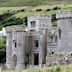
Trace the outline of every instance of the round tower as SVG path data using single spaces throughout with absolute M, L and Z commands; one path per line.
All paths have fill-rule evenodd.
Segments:
M 72 42 L 72 12 L 58 12 L 56 16 L 58 24 L 58 34 L 59 32 L 58 37 L 59 41 L 59 45 L 58 48 L 59 46 L 59 51 L 62 52 L 67 53 L 72 52 L 72 44 L 71 46 Z

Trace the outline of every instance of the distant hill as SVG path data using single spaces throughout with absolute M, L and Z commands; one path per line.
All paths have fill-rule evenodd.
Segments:
M 6 6 L 4 7 L 9 6 L 32 6 L 43 5 L 47 5 L 60 4 L 71 4 L 72 2 L 72 0 L 0 0 L 0 6 Z

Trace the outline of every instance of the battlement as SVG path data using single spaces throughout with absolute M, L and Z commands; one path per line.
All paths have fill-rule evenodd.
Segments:
M 22 25 L 17 25 L 13 26 L 10 26 L 6 27 L 6 32 L 18 31 L 26 31 L 25 27 Z
M 52 17 L 47 15 L 41 14 L 38 15 L 28 16 L 28 20 L 36 20 L 39 19 L 37 20 L 42 19 L 50 19 Z
M 71 12 L 59 11 L 61 12 L 57 12 L 56 18 L 58 19 L 65 18 L 72 18 L 72 12 Z

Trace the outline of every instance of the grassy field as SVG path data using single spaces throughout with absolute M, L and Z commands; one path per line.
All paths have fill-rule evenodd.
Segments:
M 62 5 L 64 4 L 60 5 L 47 5 L 37 6 L 33 7 L 31 6 L 17 7 L 0 7 L 0 15 L 7 12 L 9 9 L 9 12 L 16 12 L 18 13 L 14 14 L 14 16 L 19 17 L 23 17 L 36 14 L 43 14 L 52 15 L 52 14 L 57 12 L 58 11 L 72 11 L 72 4 Z M 53 10 L 51 10 L 55 7 L 60 7 L 62 9 Z M 22 12 L 21 11 L 17 12 L 18 10 L 22 10 L 22 9 L 26 10 Z M 38 9 L 42 9 L 42 11 L 35 11 Z M 45 10 L 50 9 L 50 11 L 47 11 Z
M 72 0 L 0 0 L 0 6 L 5 6 L 3 7 L 8 6 L 8 7 L 13 6 L 31 6 L 44 5 L 51 5 L 56 4 L 54 5 L 59 4 L 71 4 L 72 2 Z
M 44 5 L 32 7 L 32 6 L 16 7 L 0 7 L 0 29 L 1 31 L 2 27 L 13 25 L 18 25 L 23 24 L 23 19 L 28 16 L 40 14 L 44 14 L 52 16 L 54 14 L 59 11 L 72 11 L 72 4 L 67 4 L 65 5 L 61 4 L 59 5 Z M 41 9 L 41 11 L 37 11 L 37 9 Z M 57 7 L 57 9 L 53 9 L 56 7 Z M 47 11 L 48 10 L 50 11 Z M 54 21 L 54 23 L 55 23 L 55 22 Z
M 72 65 L 67 65 L 63 66 L 55 66 L 43 68 L 36 68 L 24 70 L 17 70 L 19 71 L 15 70 L 3 70 L 0 72 L 72 72 Z

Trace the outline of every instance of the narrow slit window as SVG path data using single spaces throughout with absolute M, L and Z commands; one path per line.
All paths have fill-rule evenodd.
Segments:
M 13 40 L 14 47 L 16 48 L 17 46 L 16 40 Z
M 17 47 L 17 43 L 15 41 L 15 49 Z
M 61 29 L 59 29 L 59 38 L 61 38 Z

